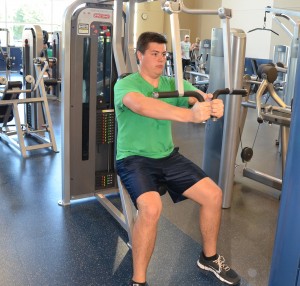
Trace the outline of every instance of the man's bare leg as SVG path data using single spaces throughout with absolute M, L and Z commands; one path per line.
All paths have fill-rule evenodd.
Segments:
M 196 202 L 200 205 L 199 215 L 199 219 L 200 231 L 202 236 L 203 244 L 203 251 L 206 257 L 215 255 L 217 252 L 217 243 L 220 225 L 221 219 L 222 195 L 222 191 L 211 179 L 207 177 L 198 182 L 190 188 L 184 192 L 184 196 L 189 198 Z
M 162 208 L 162 204 L 160 196 L 157 192 L 147 192 L 138 197 L 137 201 L 138 209 L 138 215 L 133 229 L 132 240 L 133 269 L 133 277 L 132 279 L 136 282 L 142 283 L 146 281 L 146 276 L 147 268 L 149 264 L 154 248 L 156 239 L 157 231 L 157 227 Z

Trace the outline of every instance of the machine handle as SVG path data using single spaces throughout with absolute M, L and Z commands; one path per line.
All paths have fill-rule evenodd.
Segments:
M 168 92 L 153 92 L 153 97 L 156 98 L 168 98 L 179 97 L 179 92 L 177 91 L 172 91 Z M 183 95 L 183 97 L 193 97 L 197 98 L 199 102 L 204 102 L 204 97 L 203 99 L 202 95 L 195 91 L 185 91 Z
M 231 91 L 227 88 L 223 89 L 218 89 L 213 92 L 213 98 L 211 99 L 215 99 L 218 98 L 219 95 L 224 94 L 229 94 L 230 92 Z
M 215 99 L 218 98 L 219 95 L 224 94 L 239 94 L 243 96 L 241 97 L 245 97 L 247 94 L 247 90 L 245 89 L 236 89 L 231 92 L 230 92 L 229 88 L 226 88 L 222 89 L 218 89 L 213 92 L 213 98 L 211 99 Z M 153 97 L 156 98 L 166 98 L 179 97 L 179 92 L 177 91 L 172 91 L 168 92 L 153 92 Z M 204 99 L 202 95 L 195 91 L 185 91 L 183 95 L 183 97 L 195 97 L 200 102 L 204 102 Z M 215 122 L 216 118 L 212 116 L 211 118 L 212 118 Z
M 218 89 L 213 92 L 213 98 L 211 99 L 216 99 L 219 95 L 224 94 L 239 94 L 243 96 L 243 97 L 247 95 L 247 90 L 245 89 L 236 89 L 231 92 L 230 91 L 228 88 L 223 88 L 225 89 Z M 177 91 L 170 91 L 166 92 L 153 92 L 153 97 L 156 98 L 166 98 L 179 97 L 179 92 Z M 185 91 L 183 95 L 183 97 L 193 97 L 197 98 L 199 102 L 203 102 L 204 101 L 204 97 L 203 99 L 202 95 L 195 91 Z

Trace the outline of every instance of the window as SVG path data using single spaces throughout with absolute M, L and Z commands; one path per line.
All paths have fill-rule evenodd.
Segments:
M 47 32 L 60 31 L 62 30 L 63 15 L 66 8 L 73 0 L 51 0 L 47 1 L 33 0 L 30 1 L 26 0 L 1 0 L 0 19 L 0 28 L 7 29 L 9 30 L 10 38 L 10 45 L 14 45 L 19 46 L 22 40 L 22 33 L 24 25 L 29 24 L 36 24 L 41 26 L 42 30 L 46 30 Z M 2 46 L 6 45 L 6 37 L 5 33 L 0 33 L 0 40 Z

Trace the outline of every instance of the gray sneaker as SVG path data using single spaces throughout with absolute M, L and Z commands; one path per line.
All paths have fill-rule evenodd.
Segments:
M 238 274 L 227 265 L 225 263 L 225 258 L 222 256 L 218 255 L 218 258 L 215 260 L 209 261 L 211 260 L 206 260 L 203 256 L 202 252 L 199 259 L 197 262 L 198 267 L 204 270 L 205 270 L 213 272 L 218 279 L 230 285 L 236 285 L 240 282 L 240 278 Z

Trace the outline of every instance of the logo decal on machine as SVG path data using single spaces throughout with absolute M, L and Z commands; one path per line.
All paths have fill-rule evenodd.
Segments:
M 109 14 L 95 13 L 93 15 L 94 18 L 103 19 L 110 19 L 111 15 Z

